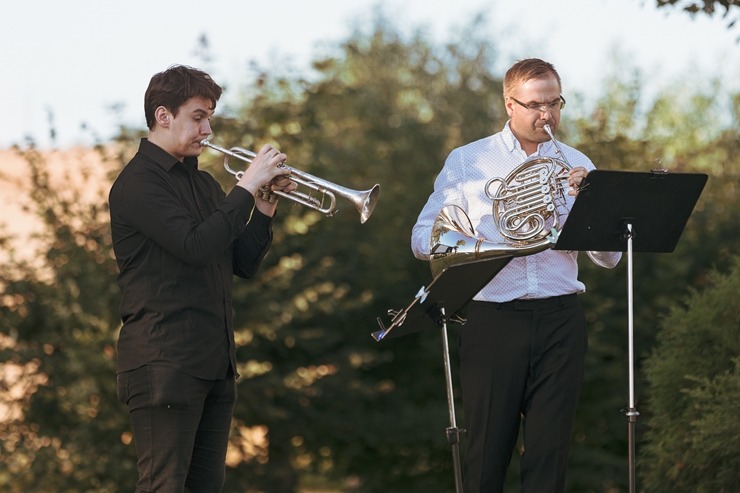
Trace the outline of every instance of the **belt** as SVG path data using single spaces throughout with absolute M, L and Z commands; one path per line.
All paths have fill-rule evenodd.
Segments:
M 561 308 L 571 305 L 578 300 L 578 294 L 574 294 L 564 295 L 538 299 L 517 299 L 505 302 L 483 302 L 500 310 L 521 311 L 530 311 Z

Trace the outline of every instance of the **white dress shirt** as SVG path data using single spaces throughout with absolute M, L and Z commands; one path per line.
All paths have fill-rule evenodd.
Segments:
M 493 203 L 486 193 L 486 184 L 494 177 L 504 178 L 528 158 L 540 156 L 557 158 L 566 161 L 573 167 L 581 166 L 590 171 L 596 168 L 588 157 L 579 151 L 560 142 L 558 144 L 565 154 L 565 159 L 558 155 L 556 146 L 550 141 L 540 144 L 533 156 L 527 156 L 510 129 L 508 121 L 501 132 L 455 149 L 448 156 L 443 167 L 434 184 L 434 190 L 420 214 L 413 228 L 411 241 L 412 251 L 418 259 L 429 260 L 431 231 L 438 214 L 445 205 L 458 205 L 467 213 L 478 236 L 495 243 L 505 243 L 504 239 L 495 226 L 492 213 Z M 535 299 L 584 292 L 586 287 L 578 278 L 577 252 L 548 249 L 536 254 L 514 258 L 500 273 L 473 298 L 480 301 L 502 302 L 518 299 Z M 589 252 L 589 257 L 598 265 L 609 268 L 615 267 L 621 257 L 621 252 Z M 565 221 L 575 198 L 566 194 L 566 205 L 557 209 L 561 222 Z

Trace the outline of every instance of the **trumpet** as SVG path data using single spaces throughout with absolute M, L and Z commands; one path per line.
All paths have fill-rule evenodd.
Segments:
M 310 191 L 304 192 L 297 190 L 288 193 L 278 190 L 269 193 L 286 198 L 302 205 L 318 211 L 328 217 L 332 217 L 338 210 L 336 203 L 336 196 L 338 195 L 352 202 L 360 214 L 361 223 L 365 223 L 371 215 L 377 203 L 380 189 L 380 185 L 376 184 L 370 189 L 363 191 L 357 191 L 338 185 L 282 163 L 280 166 L 290 170 L 289 179 L 299 186 L 305 187 Z M 238 181 L 243 175 L 243 171 L 237 171 L 231 168 L 228 163 L 229 157 L 236 158 L 249 164 L 256 157 L 256 153 L 240 147 L 223 148 L 205 139 L 200 142 L 202 147 L 208 147 L 224 154 L 223 166 L 227 172 L 235 176 Z M 319 196 L 313 196 L 314 192 L 318 192 Z

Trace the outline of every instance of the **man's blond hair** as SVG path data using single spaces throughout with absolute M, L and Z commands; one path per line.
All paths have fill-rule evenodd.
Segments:
M 552 64 L 536 58 L 529 58 L 517 62 L 508 69 L 505 75 L 503 83 L 503 95 L 505 99 L 511 96 L 513 91 L 522 84 L 531 79 L 546 79 L 551 77 L 555 77 L 562 91 L 562 88 L 560 76 Z

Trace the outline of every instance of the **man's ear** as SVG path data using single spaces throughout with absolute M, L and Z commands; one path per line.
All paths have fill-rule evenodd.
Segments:
M 507 113 L 509 117 L 511 117 L 513 113 L 513 111 L 512 107 L 514 103 L 513 102 L 510 98 L 506 97 L 504 98 L 505 108 Z
M 164 106 L 160 106 L 156 108 L 154 115 L 156 123 L 163 127 L 167 128 L 169 126 L 171 114 Z

